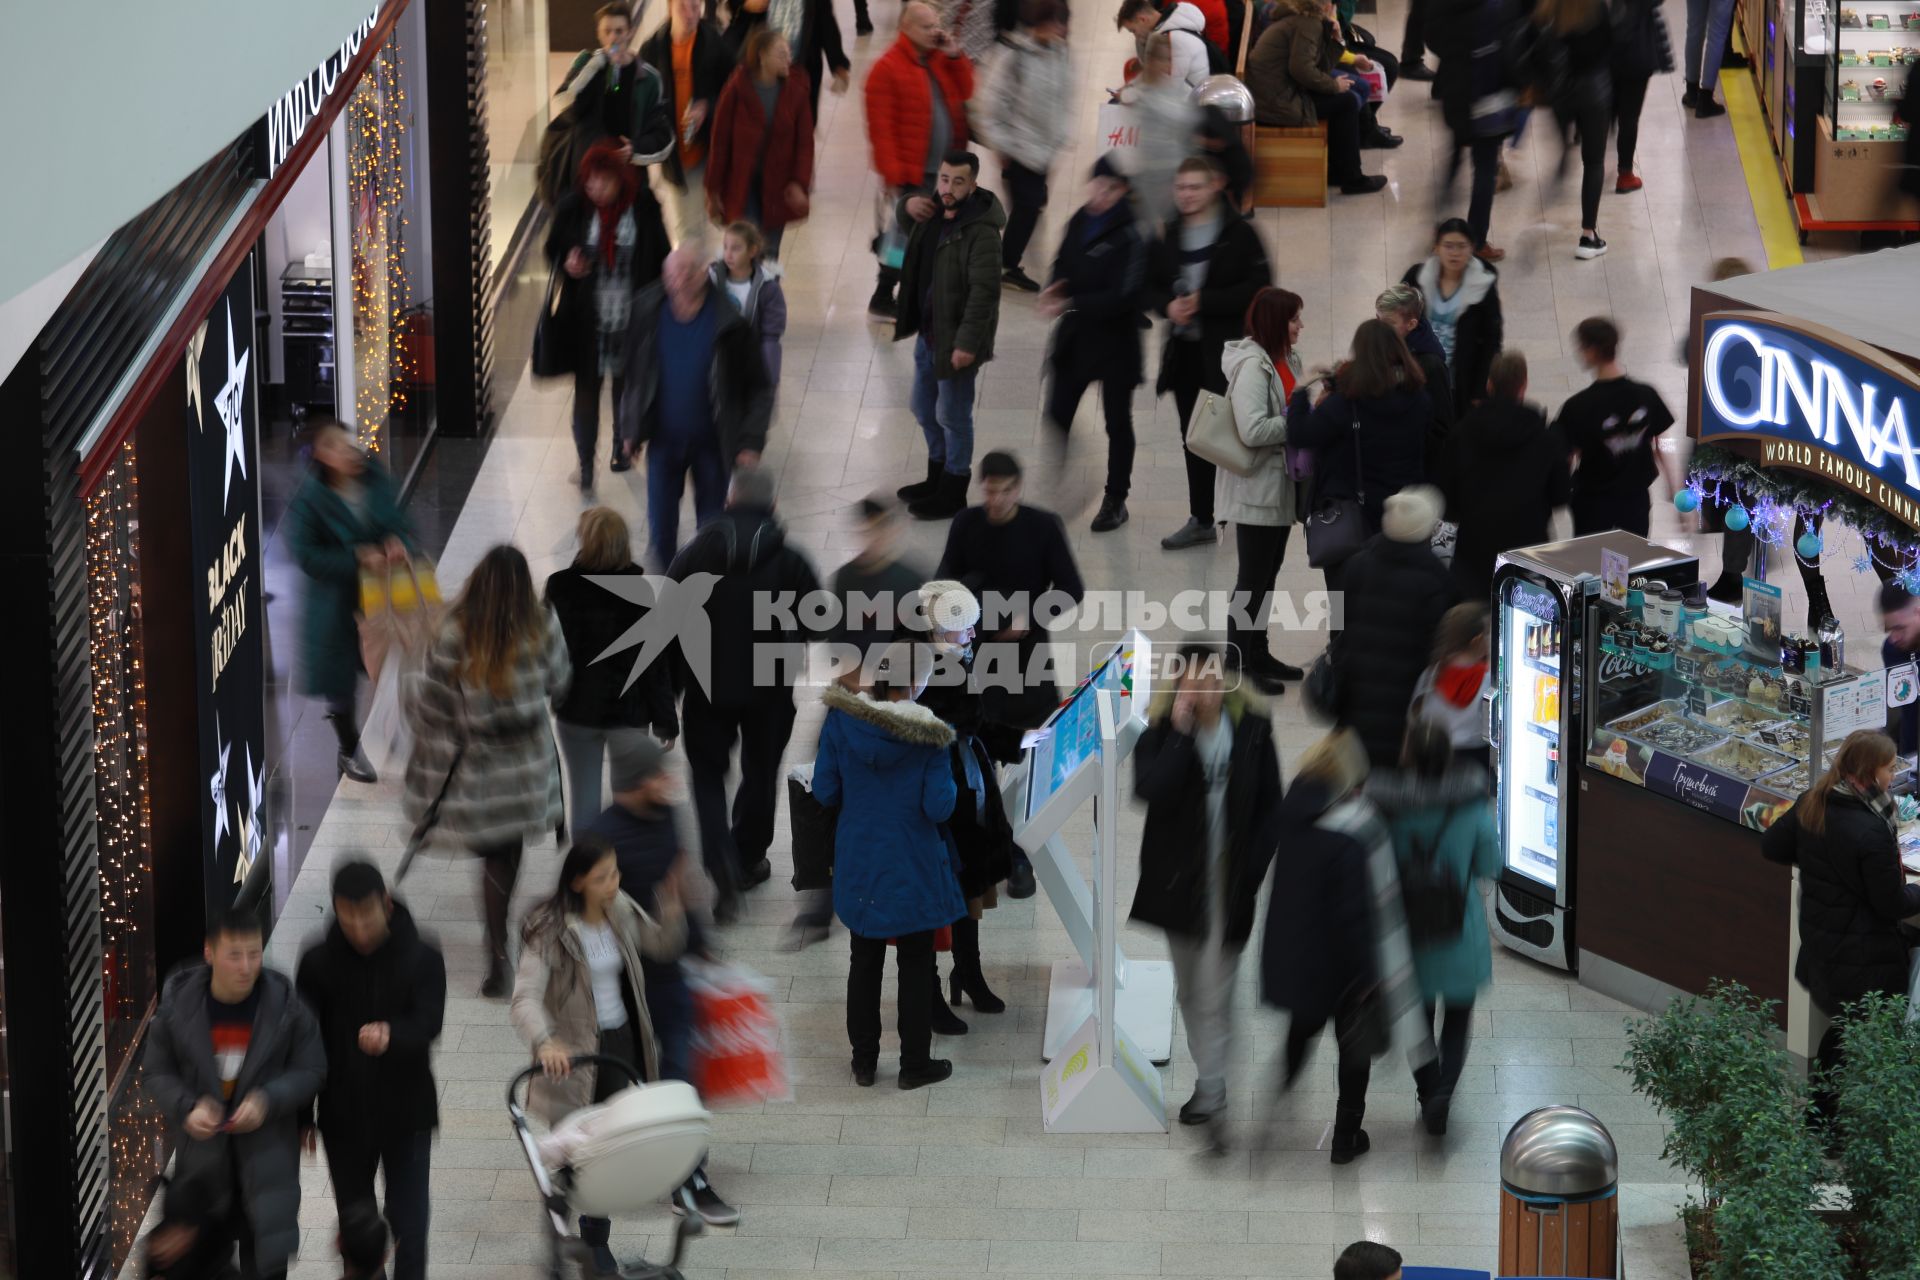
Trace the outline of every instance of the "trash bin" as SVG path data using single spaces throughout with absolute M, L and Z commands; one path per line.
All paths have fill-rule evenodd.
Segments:
M 1617 1147 L 1605 1127 L 1593 1114 L 1577 1107 L 1560 1105 L 1534 1109 L 1515 1123 L 1502 1145 L 1498 1275 L 1618 1278 Z
M 1238 128 L 1242 145 L 1250 160 L 1255 154 L 1255 104 L 1250 91 L 1240 79 L 1225 73 L 1211 76 L 1194 89 L 1192 100 L 1196 106 L 1218 108 L 1229 123 Z M 1251 183 L 1245 195 L 1246 203 L 1242 213 L 1251 213 L 1253 193 Z

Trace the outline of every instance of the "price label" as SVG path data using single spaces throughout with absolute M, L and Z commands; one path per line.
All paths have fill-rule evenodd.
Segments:
M 1676 655 L 1674 669 L 1676 674 L 1680 679 L 1688 681 L 1696 681 L 1700 678 L 1701 670 L 1700 661 L 1696 658 L 1684 655 Z
M 1692 715 L 1704 717 L 1708 710 L 1710 703 L 1710 692 L 1706 689 L 1699 686 L 1688 689 L 1686 696 L 1687 711 Z

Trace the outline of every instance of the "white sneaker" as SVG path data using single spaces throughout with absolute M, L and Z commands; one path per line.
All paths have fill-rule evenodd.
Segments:
M 1575 253 L 1576 259 L 1589 260 L 1602 256 L 1607 250 L 1607 242 L 1596 235 L 1592 236 L 1583 235 L 1580 239 Z

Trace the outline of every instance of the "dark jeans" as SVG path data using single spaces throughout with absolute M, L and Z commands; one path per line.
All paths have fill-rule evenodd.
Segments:
M 1345 1045 L 1353 1014 L 1344 1010 L 1335 1014 L 1333 1021 L 1336 1036 L 1341 1042 L 1336 1074 L 1337 1084 L 1337 1128 L 1349 1132 L 1358 1128 L 1364 1114 L 1371 1069 L 1371 1058 L 1363 1052 L 1350 1052 Z M 1285 1050 L 1283 1087 L 1291 1089 L 1313 1041 L 1325 1027 L 1325 1022 L 1303 1022 L 1296 1018 L 1290 1024 Z
M 1590 79 L 1579 91 L 1579 100 L 1566 107 L 1556 109 L 1564 145 L 1571 146 L 1567 139 L 1569 131 L 1577 134 L 1582 170 L 1581 191 L 1582 231 L 1597 230 L 1597 218 L 1605 171 L 1606 147 L 1611 120 L 1611 95 L 1604 79 Z
M 1063 433 L 1069 432 L 1079 405 L 1091 383 L 1099 382 L 1109 449 L 1105 493 L 1110 499 L 1123 500 L 1128 496 L 1136 446 L 1132 414 L 1132 397 L 1137 380 L 1131 372 L 1120 374 L 1082 357 L 1065 365 L 1055 364 L 1048 404 L 1048 420 Z
M 1235 523 L 1237 566 L 1233 590 L 1236 604 L 1244 597 L 1252 627 L 1244 629 L 1229 617 L 1228 640 L 1240 653 L 1244 665 L 1255 666 L 1271 656 L 1266 623 L 1274 585 L 1284 557 L 1290 531 L 1290 526 L 1266 526 Z
M 1616 149 L 1618 173 L 1625 176 L 1633 171 L 1640 122 L 1650 78 L 1645 76 L 1626 78 L 1616 77 L 1613 83 L 1614 110 L 1617 129 Z
M 392 1280 L 426 1280 L 430 1208 L 430 1160 L 432 1132 L 424 1131 L 357 1136 L 322 1131 L 337 1208 L 343 1211 L 353 1204 L 373 1202 L 376 1168 L 385 1168 L 385 1201 L 382 1209 L 393 1235 Z
M 1463 154 L 1471 154 L 1470 198 L 1467 218 L 1476 247 L 1485 246 L 1490 233 L 1491 211 L 1496 192 L 1500 153 L 1504 137 L 1472 139 L 1464 148 L 1457 140 L 1452 155 L 1447 183 L 1450 196 Z
M 764 242 L 764 255 L 777 261 L 784 234 L 784 226 L 777 228 L 769 228 L 765 226 L 762 195 L 763 175 L 757 168 L 749 182 L 746 206 L 743 212 L 745 219 L 761 229 Z M 818 86 L 812 86 L 816 94 Z
M 659 1080 L 691 1083 L 691 1052 L 695 1018 L 695 1010 L 692 993 L 676 961 L 663 964 L 647 964 L 645 976 L 645 995 L 657 1046 Z M 689 1178 L 704 1178 L 703 1162 Z
M 922 931 L 897 938 L 897 1026 L 903 1071 L 921 1067 L 930 1060 L 931 1032 L 931 1002 L 937 981 L 933 931 Z M 851 957 L 847 1002 L 847 1029 L 855 1065 L 871 1067 L 878 1062 L 881 1030 L 880 999 L 888 945 L 886 940 L 850 934 Z
M 1444 1104 L 1453 1094 L 1465 1063 L 1469 1042 L 1473 1000 L 1457 1004 L 1445 1001 L 1430 1002 L 1425 1005 L 1426 1027 L 1432 1029 L 1437 1009 L 1444 1015 L 1444 1024 L 1438 1035 L 1438 1057 L 1415 1070 L 1414 1077 L 1419 1097 Z
M 679 512 L 688 474 L 692 475 L 697 528 L 720 516 L 733 460 L 723 456 L 717 436 L 711 431 L 689 433 L 660 433 L 647 446 L 647 498 L 650 552 L 660 572 L 666 572 L 678 550 Z
M 621 1027 L 600 1030 L 595 1052 L 602 1055 L 616 1058 L 640 1068 L 640 1059 L 635 1042 L 633 1024 L 629 1022 Z M 596 1070 L 591 1103 L 598 1103 L 629 1086 L 632 1080 L 623 1072 L 601 1068 Z M 610 1219 L 582 1216 L 579 1220 L 581 1240 L 591 1246 L 605 1246 L 610 1242 Z
M 1211 525 L 1214 520 L 1214 496 L 1217 467 L 1183 448 L 1182 452 L 1186 468 L 1190 515 L 1197 523 Z M 1172 385 L 1183 447 L 1189 423 L 1203 386 L 1198 370 L 1189 371 L 1181 368 Z
M 1425 52 L 1424 29 L 1428 0 L 1411 0 L 1405 24 L 1400 59 L 1403 63 L 1422 60 Z
M 1014 269 L 1020 266 L 1040 216 L 1048 201 L 1047 173 L 1043 170 L 1036 172 L 1011 159 L 1002 157 L 1003 193 L 1008 200 L 1007 222 L 1002 239 L 1003 269 Z
M 598 437 L 600 397 L 603 379 L 597 368 L 597 356 L 590 352 L 586 358 L 591 370 L 576 372 L 572 427 L 581 473 L 581 484 L 591 484 Z M 612 379 L 612 397 L 616 410 L 624 390 L 625 378 L 617 376 Z
M 782 756 L 792 732 L 795 710 L 787 690 L 743 707 L 716 707 L 695 689 L 688 690 L 682 709 L 683 737 L 705 864 L 722 902 L 736 896 L 742 873 L 764 859 L 772 839 Z M 741 779 L 733 800 L 729 823 L 726 787 L 735 742 L 739 744 Z M 733 673 L 732 679 L 749 679 L 751 673 Z
M 1342 185 L 1354 181 L 1363 176 L 1360 157 L 1360 104 L 1353 93 L 1320 94 L 1309 93 L 1319 120 L 1327 124 L 1328 179 L 1331 184 Z

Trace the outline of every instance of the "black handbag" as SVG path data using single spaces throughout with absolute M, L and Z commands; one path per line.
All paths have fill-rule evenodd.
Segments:
M 1452 867 L 1441 862 L 1439 855 L 1445 834 L 1457 811 L 1457 806 L 1450 806 L 1430 843 L 1415 835 L 1412 840 L 1411 856 L 1401 866 L 1401 886 L 1404 909 L 1411 941 L 1417 946 L 1431 946 L 1450 942 L 1459 936 L 1466 916 L 1468 894 L 1467 887 Z
M 559 311 L 563 267 L 557 264 L 552 268 L 543 306 L 535 325 L 530 365 L 532 375 L 539 377 L 559 377 L 573 373 L 571 354 Z
M 804 777 L 798 768 L 788 774 L 787 783 L 794 872 L 791 883 L 795 891 L 806 892 L 831 888 L 833 874 L 838 808 L 830 808 L 820 803 L 812 794 L 810 772 Z
M 1356 408 L 1352 431 L 1355 459 L 1357 496 L 1317 500 L 1304 523 L 1309 567 L 1324 568 L 1342 563 L 1367 541 L 1364 506 L 1365 500 L 1363 462 L 1361 455 L 1359 416 Z

